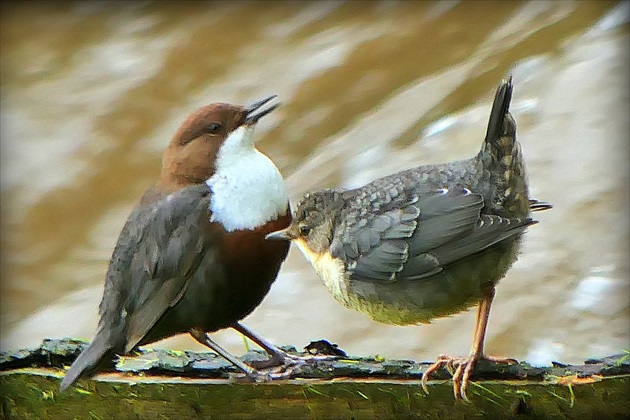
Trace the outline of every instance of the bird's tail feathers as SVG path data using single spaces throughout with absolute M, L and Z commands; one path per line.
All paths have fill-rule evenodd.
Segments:
M 503 80 L 497 89 L 490 116 L 486 135 L 485 139 L 485 143 L 489 143 L 496 147 L 499 146 L 498 142 L 502 137 L 509 136 L 514 137 L 516 128 L 514 122 L 509 113 L 509 109 L 513 91 L 512 78 L 510 75 L 507 80 Z
M 60 385 L 60 391 L 62 392 L 72 385 L 81 377 L 92 373 L 97 367 L 107 357 L 113 353 L 111 342 L 107 336 L 99 333 L 92 342 L 78 357 L 73 363 L 70 368 L 66 373 Z
M 535 199 L 530 199 L 529 202 L 529 207 L 530 211 L 534 212 L 535 211 L 542 211 L 547 210 L 553 208 L 553 205 L 550 203 L 539 201 Z

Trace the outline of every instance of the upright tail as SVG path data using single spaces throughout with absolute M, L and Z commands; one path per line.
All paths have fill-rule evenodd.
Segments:
M 521 153 L 521 149 L 516 137 L 516 123 L 509 111 L 513 90 L 512 77 L 510 76 L 507 80 L 503 80 L 497 89 L 490 116 L 485 139 L 478 157 L 484 168 L 484 172 L 490 175 L 489 183 L 494 191 L 493 196 L 489 198 L 489 205 L 493 213 L 507 218 L 516 217 L 523 218 L 533 211 L 540 211 L 549 209 L 553 206 L 548 203 L 529 198 L 525 167 Z
M 509 111 L 513 90 L 512 77 L 501 82 L 497 89 L 489 120 L 486 136 L 477 158 L 483 167 L 483 174 L 488 177 L 486 186 L 491 193 L 487 198 L 487 207 L 494 214 L 508 218 L 517 217 L 521 218 L 527 216 L 531 210 L 528 191 L 526 172 L 519 144 L 516 137 L 516 123 Z
M 498 142 L 502 137 L 507 136 L 514 137 L 516 128 L 512 118 L 508 116 L 513 89 L 512 80 L 511 75 L 507 80 L 503 80 L 496 92 L 485 139 L 485 143 L 489 143 L 499 147 Z M 512 122 L 511 126 L 506 127 L 504 122 Z
M 105 334 L 99 333 L 92 342 L 78 357 L 73 363 L 70 368 L 66 373 L 60 385 L 60 391 L 62 392 L 75 383 L 79 378 L 90 374 L 104 361 L 113 354 L 111 342 Z

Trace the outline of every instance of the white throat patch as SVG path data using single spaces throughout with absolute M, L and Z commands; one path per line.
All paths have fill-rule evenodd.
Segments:
M 278 169 L 270 159 L 255 148 L 253 140 L 254 126 L 241 126 L 232 132 L 225 141 L 219 150 L 216 161 L 216 170 L 214 175 L 206 181 L 212 193 L 210 204 L 210 209 L 212 213 L 211 221 L 221 223 L 226 231 L 245 230 L 252 230 L 286 213 L 288 202 L 284 181 Z

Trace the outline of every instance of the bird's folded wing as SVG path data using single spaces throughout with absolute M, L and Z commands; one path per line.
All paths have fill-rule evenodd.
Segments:
M 524 231 L 526 227 L 537 222 L 527 218 L 504 218 L 492 215 L 481 215 L 476 223 L 466 234 L 445 242 L 439 246 L 410 256 L 403 270 L 399 273 L 398 278 L 402 280 L 418 280 L 440 272 L 451 264 L 477 254 L 502 241 L 516 236 Z
M 213 250 L 213 243 L 208 236 L 200 232 L 199 224 L 203 217 L 209 217 L 209 192 L 205 185 L 184 188 L 164 198 L 145 211 L 132 214 L 125 228 L 113 255 L 106 283 L 106 294 L 111 296 L 100 305 L 103 318 L 112 317 L 122 324 L 126 336 L 125 353 L 135 347 L 169 308 L 177 304 L 185 292 L 191 277 L 190 272 L 194 270 L 203 256 Z M 120 264 L 113 264 L 116 259 L 120 260 Z
M 504 219 L 494 216 L 480 216 L 484 198 L 463 188 L 456 187 L 449 190 L 415 191 L 416 195 L 410 194 L 408 202 L 398 208 L 388 210 L 371 219 L 367 225 L 354 223 L 340 227 L 340 233 L 333 242 L 331 250 L 334 256 L 342 259 L 354 280 L 372 280 L 385 281 L 418 280 L 440 272 L 445 265 L 480 251 L 523 230 L 528 223 L 517 219 Z

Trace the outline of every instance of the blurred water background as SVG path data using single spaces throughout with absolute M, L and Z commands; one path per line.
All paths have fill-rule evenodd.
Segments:
M 97 310 L 109 257 L 127 215 L 158 174 L 161 152 L 183 119 L 195 108 L 218 100 L 244 104 L 276 92 L 285 104 L 258 126 L 258 145 L 283 172 L 293 202 L 308 190 L 334 186 L 352 187 L 412 166 L 470 157 L 478 151 L 484 134 L 495 88 L 503 76 L 513 74 L 515 86 L 512 109 L 529 172 L 532 196 L 554 204 L 554 210 L 535 214 L 540 223 L 528 230 L 521 257 L 498 287 L 486 343 L 487 352 L 544 364 L 554 360 L 573 363 L 630 349 L 629 218 L 629 119 L 629 2 L 586 1 L 478 2 L 381 1 L 255 2 L 90 2 L 3 4 L 1 16 L 1 198 L 2 208 L 1 347 L 7 350 L 36 345 L 45 337 L 76 337 L 91 339 L 97 324 Z M 475 310 L 421 326 L 395 327 L 376 323 L 363 315 L 337 305 L 301 254 L 293 248 L 268 297 L 243 323 L 276 343 L 300 346 L 324 337 L 352 354 L 430 360 L 441 354 L 468 354 Z M 230 330 L 214 336 L 238 355 L 245 350 L 241 337 Z M 202 348 L 184 334 L 154 345 L 180 349 Z

